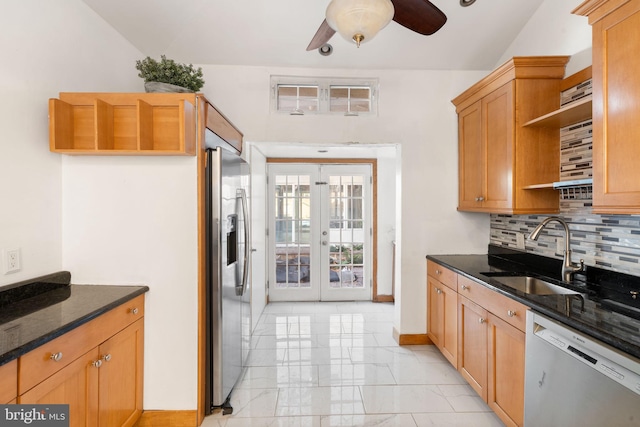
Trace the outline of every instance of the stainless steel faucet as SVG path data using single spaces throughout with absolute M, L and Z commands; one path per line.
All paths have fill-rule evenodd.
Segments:
M 570 282 L 574 273 L 579 272 L 584 270 L 584 261 L 580 260 L 580 265 L 574 265 L 571 261 L 570 238 L 570 232 L 567 223 L 561 217 L 552 216 L 544 219 L 534 230 L 528 237 L 530 240 L 537 240 L 542 230 L 549 222 L 554 221 L 558 222 L 563 226 L 565 233 L 565 247 L 562 271 L 563 281 Z

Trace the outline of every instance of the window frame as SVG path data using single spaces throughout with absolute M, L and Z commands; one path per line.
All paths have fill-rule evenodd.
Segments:
M 344 78 L 322 77 L 306 77 L 294 76 L 272 75 L 270 79 L 270 111 L 272 114 L 289 115 L 309 115 L 360 116 L 378 116 L 379 80 L 376 78 Z M 296 87 L 305 87 L 314 86 L 318 88 L 317 111 L 303 111 L 299 109 L 291 111 L 281 110 L 277 109 L 280 103 L 279 96 L 279 86 Z M 365 112 L 361 111 L 351 111 L 351 107 L 349 104 L 346 111 L 331 111 L 331 101 L 330 96 L 332 87 L 355 89 L 363 89 L 365 88 L 369 90 L 369 96 L 368 100 L 370 111 Z

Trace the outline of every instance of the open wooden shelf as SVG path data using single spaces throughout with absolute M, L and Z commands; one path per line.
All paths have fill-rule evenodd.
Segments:
M 540 127 L 561 128 L 576 123 L 590 119 L 592 116 L 592 94 L 564 106 L 550 113 L 532 120 L 524 124 L 525 127 Z
M 49 99 L 49 117 L 50 151 L 58 153 L 80 155 L 195 155 L 195 94 L 137 93 L 60 93 L 60 99 Z

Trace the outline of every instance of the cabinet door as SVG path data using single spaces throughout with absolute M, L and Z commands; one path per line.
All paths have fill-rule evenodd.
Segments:
M 98 352 L 97 348 L 83 355 L 19 397 L 19 404 L 69 404 L 70 427 L 98 427 L 98 383 L 99 369 L 94 364 L 98 359 Z
M 105 342 L 99 348 L 100 357 L 103 362 L 100 369 L 99 388 L 99 425 L 103 427 L 126 426 L 132 426 L 138 419 L 142 411 L 143 359 L 143 319 L 140 319 Z
M 456 292 L 445 286 L 443 286 L 441 295 L 443 312 L 443 334 L 441 352 L 449 361 L 453 366 L 457 368 L 458 342 L 458 309 L 457 292 Z
M 17 396 L 17 359 L 0 366 L 0 404 L 12 403 Z
M 458 370 L 467 381 L 484 400 L 487 401 L 487 363 L 488 359 L 487 346 L 487 312 L 481 307 L 464 297 L 458 295 L 458 320 L 459 324 L 458 337 Z
M 444 300 L 441 296 L 443 285 L 436 280 L 429 276 L 428 277 L 428 311 L 427 316 L 428 336 L 437 347 L 441 350 L 444 340 L 444 308 L 443 304 Z
M 513 148 L 514 140 L 514 125 L 515 121 L 513 87 L 514 83 L 510 82 L 497 89 L 482 99 L 483 139 L 485 143 L 484 167 L 485 171 L 485 183 L 483 207 L 487 209 L 512 209 L 513 168 L 514 158 Z
M 525 338 L 525 333 L 519 330 L 493 315 L 489 313 L 488 350 L 488 403 L 490 407 L 501 419 L 508 426 L 523 426 L 524 396 Z
M 482 131 L 481 102 L 479 101 L 460 112 L 458 116 L 459 160 L 459 196 L 458 209 L 463 210 L 472 210 L 482 208 L 482 198 L 484 195 L 484 146 L 482 136 Z
M 640 157 L 640 123 L 638 119 L 640 112 L 640 56 L 632 53 L 640 51 L 640 0 L 632 0 L 597 22 L 593 26 L 593 168 L 594 172 L 593 195 L 593 204 L 594 212 L 603 213 L 640 213 L 640 169 L 637 164 Z

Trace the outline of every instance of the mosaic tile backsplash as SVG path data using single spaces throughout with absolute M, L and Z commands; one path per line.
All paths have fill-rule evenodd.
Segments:
M 640 276 L 640 215 L 599 215 L 588 213 L 563 213 L 562 207 L 560 215 L 569 224 L 572 256 L 574 262 L 584 259 L 585 265 Z M 518 250 L 516 233 L 523 233 L 526 238 L 547 215 L 509 215 L 491 214 L 490 243 Z M 556 238 L 560 240 L 564 247 L 564 231 L 560 225 L 553 221 L 545 228 L 537 241 L 525 239 L 525 251 L 548 257 L 563 259 L 563 254 L 557 250 Z
M 560 193 L 560 216 L 569 224 L 573 263 L 583 259 L 586 265 L 633 275 L 640 276 L 640 215 L 597 215 L 592 213 L 590 187 L 578 189 L 587 197 L 564 197 Z M 592 177 L 592 143 L 591 122 L 587 121 L 561 129 L 561 162 L 560 180 L 565 181 Z M 521 250 L 517 242 L 517 234 L 521 233 L 528 236 L 533 230 L 547 215 L 511 215 L 491 214 L 490 242 L 495 245 Z M 526 239 L 524 251 L 544 256 L 563 259 L 563 252 L 558 250 L 558 239 L 560 244 L 560 248 L 564 248 L 564 231 L 560 224 L 552 222 L 545 228 L 537 241 Z

